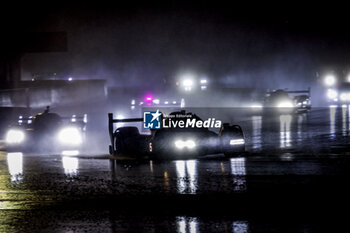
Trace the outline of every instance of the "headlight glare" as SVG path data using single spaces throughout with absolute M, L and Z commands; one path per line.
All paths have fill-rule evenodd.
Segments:
M 331 99 L 336 99 L 338 96 L 338 94 L 336 90 L 332 89 L 328 89 L 327 94 L 328 98 Z
M 63 144 L 72 145 L 78 145 L 82 143 L 82 137 L 81 133 L 79 129 L 72 127 L 68 127 L 70 128 L 64 128 L 59 132 L 58 137 L 59 142 Z
M 279 103 L 278 103 L 277 107 L 280 108 L 292 108 L 293 107 L 293 103 L 290 101 L 283 101 Z
M 182 149 L 186 148 L 191 149 L 195 148 L 196 147 L 196 143 L 192 140 L 190 139 L 185 141 L 183 140 L 175 140 L 175 142 L 174 143 L 176 148 L 181 150 Z
M 327 75 L 324 80 L 324 84 L 329 87 L 334 86 L 336 82 L 336 79 L 334 75 Z
M 25 133 L 21 130 L 15 129 L 11 129 L 7 132 L 6 137 L 6 142 L 11 144 L 16 143 L 22 143 L 20 142 L 24 141 L 25 137 Z
M 344 93 L 340 94 L 340 100 L 343 101 L 350 101 L 350 93 Z
M 230 145 L 241 145 L 245 144 L 245 140 L 243 139 L 231 139 L 230 141 Z
M 196 146 L 194 141 L 192 140 L 187 140 L 186 143 L 187 148 L 192 149 Z

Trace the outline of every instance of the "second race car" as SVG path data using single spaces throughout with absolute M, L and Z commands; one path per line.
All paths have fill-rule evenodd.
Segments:
M 55 113 L 51 113 L 48 106 L 43 113 L 39 113 L 33 117 L 26 118 L 20 117 L 17 123 L 9 128 L 6 134 L 5 139 L 7 151 L 27 151 L 52 152 L 70 150 L 79 150 L 82 146 L 84 140 L 84 136 L 86 128 L 87 116 L 81 117 L 77 117 L 74 115 L 71 117 L 62 117 Z
M 142 157 L 147 156 L 151 158 L 162 159 L 178 159 L 198 157 L 209 154 L 214 154 L 223 153 L 225 156 L 230 157 L 244 153 L 245 149 L 245 141 L 243 132 L 241 127 L 237 125 L 230 125 L 227 123 L 222 124 L 219 134 L 206 128 L 198 127 L 184 128 L 176 127 L 155 129 L 151 131 L 151 135 L 146 135 L 140 134 L 138 128 L 129 126 L 121 127 L 114 130 L 114 123 L 122 123 L 143 121 L 143 118 L 114 119 L 112 113 L 109 113 L 109 133 L 111 142 L 110 151 L 110 155 L 123 155 L 135 157 Z M 180 116 L 170 119 L 173 121 L 189 120 L 202 121 L 197 115 L 181 111 L 168 114 L 174 116 Z M 165 117 L 164 122 L 171 120 Z
M 264 109 L 276 109 L 282 112 L 303 112 L 308 111 L 311 109 L 311 105 L 310 88 L 308 90 L 304 90 L 290 91 L 280 89 L 275 91 L 267 92 L 265 99 L 264 97 L 263 105 Z

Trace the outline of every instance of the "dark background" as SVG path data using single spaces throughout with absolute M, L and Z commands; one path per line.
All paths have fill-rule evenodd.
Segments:
M 160 82 L 171 82 L 176 80 L 178 75 L 184 72 L 193 72 L 225 85 L 245 87 L 264 86 L 272 88 L 301 88 L 315 83 L 319 75 L 326 70 L 347 71 L 349 55 L 349 34 L 348 25 L 349 19 L 346 7 L 335 3 L 309 4 L 287 1 L 279 4 L 250 2 L 242 3 L 218 1 L 168 1 L 164 2 L 150 1 L 132 1 L 127 3 L 115 1 L 92 3 L 82 2 L 68 3 L 64 2 L 30 3 L 19 3 L 5 4 L 1 11 L 2 60 L 8 61 L 20 55 L 22 79 L 30 79 L 33 73 L 55 73 L 83 78 L 106 78 L 110 85 L 118 86 L 144 85 L 146 79 L 148 84 L 155 85 Z M 66 33 L 67 44 L 62 43 L 66 35 L 51 38 L 44 49 L 37 47 L 39 40 L 32 36 L 34 32 L 61 32 Z M 37 51 L 45 53 L 31 53 Z

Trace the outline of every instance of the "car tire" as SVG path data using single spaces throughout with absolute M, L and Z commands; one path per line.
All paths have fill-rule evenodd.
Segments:
M 123 139 L 121 135 L 119 133 L 115 133 L 113 139 L 114 137 L 114 150 L 115 148 L 114 153 L 115 155 L 119 155 L 124 153 Z
M 121 127 L 116 130 L 114 134 L 114 142 L 115 154 L 117 155 L 121 155 L 119 154 L 127 155 L 131 150 L 132 152 L 134 148 L 129 145 L 124 141 L 126 141 L 130 138 L 134 137 L 138 137 L 140 135 L 137 127 L 131 127 L 127 126 L 129 127 Z

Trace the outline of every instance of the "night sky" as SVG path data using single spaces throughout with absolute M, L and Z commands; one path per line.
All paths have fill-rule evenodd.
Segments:
M 100 3 L 94 5 L 85 3 L 67 4 L 62 2 L 50 3 L 43 5 L 21 5 L 20 9 L 11 5 L 1 18 L 4 35 L 24 35 L 20 39 L 16 36 L 16 41 L 25 40 L 26 31 L 66 31 L 68 35 L 68 53 L 25 54 L 22 59 L 22 70 L 23 78 L 28 78 L 34 72 L 54 72 L 90 78 L 106 78 L 111 86 L 138 85 L 146 80 L 148 84 L 153 85 L 160 81 L 171 82 L 177 79 L 180 74 L 190 72 L 206 77 L 218 83 L 233 86 L 260 86 L 295 87 L 315 82 L 316 74 L 328 69 L 346 70 L 350 56 L 350 42 L 349 19 L 345 7 L 338 5 L 316 5 L 308 6 L 294 2 L 285 2 L 279 5 L 249 2 L 244 5 L 218 1 L 210 2 L 143 2 L 134 1 L 127 4 L 115 2 L 111 5 Z

